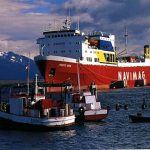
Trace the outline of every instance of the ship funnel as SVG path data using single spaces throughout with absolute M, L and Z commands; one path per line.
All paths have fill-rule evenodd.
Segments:
M 149 45 L 144 45 L 144 55 L 145 59 L 150 59 L 150 52 Z

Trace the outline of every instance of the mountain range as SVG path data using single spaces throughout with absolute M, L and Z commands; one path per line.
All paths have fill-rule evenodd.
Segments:
M 34 77 L 36 73 L 40 75 L 39 71 L 34 61 L 34 60 L 31 59 L 22 55 L 17 54 L 13 52 L 0 52 L 0 80 L 26 80 L 27 78 L 28 70 L 29 68 L 29 76 L 31 81 Z

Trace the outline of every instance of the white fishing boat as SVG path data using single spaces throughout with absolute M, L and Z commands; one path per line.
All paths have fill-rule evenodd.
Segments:
M 27 129 L 31 130 L 35 129 L 39 130 L 48 129 L 61 129 L 69 126 L 74 124 L 75 122 L 75 115 L 73 114 L 73 110 L 68 106 L 70 105 L 51 99 L 47 99 L 45 93 L 45 88 L 43 87 L 38 87 L 37 82 L 37 75 L 36 77 L 36 81 L 34 87 L 31 92 L 24 92 L 24 88 L 18 85 L 18 86 L 11 88 L 9 88 L 8 93 L 5 93 L 2 88 L 1 90 L 0 103 L 0 126 L 19 129 Z

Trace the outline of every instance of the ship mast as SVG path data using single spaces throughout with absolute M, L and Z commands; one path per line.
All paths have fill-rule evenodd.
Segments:
M 77 28 L 76 26 L 77 30 L 80 30 L 80 19 L 78 15 L 77 24 Z
M 30 52 L 29 54 L 29 59 L 28 63 L 26 67 L 27 73 L 27 94 L 29 97 L 29 87 L 30 75 Z
M 127 27 L 125 25 L 125 35 L 124 33 L 125 41 L 125 51 L 127 55 L 127 39 L 128 35 L 127 31 Z
M 38 89 L 37 80 L 38 75 L 36 73 L 35 76 L 35 100 L 37 100 Z
M 67 16 L 65 21 L 64 24 L 63 29 L 66 30 L 70 30 L 71 26 L 71 21 L 70 8 L 69 11 L 68 16 Z
M 127 54 L 127 39 L 128 35 L 127 31 L 127 27 L 125 26 L 124 34 L 125 40 L 125 46 L 124 50 L 118 53 L 118 57 L 119 56 Z
M 77 82 L 78 80 L 77 84 L 78 82 L 78 88 L 80 94 L 80 88 L 81 90 L 80 85 L 80 78 L 79 65 L 79 59 L 77 59 Z

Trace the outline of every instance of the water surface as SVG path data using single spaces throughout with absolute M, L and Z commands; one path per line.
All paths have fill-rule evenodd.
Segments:
M 73 150 L 86 149 L 88 150 L 95 149 L 150 149 L 150 137 L 149 133 L 150 129 L 150 123 L 131 123 L 128 118 L 128 114 L 133 114 L 139 112 L 139 111 L 150 115 L 150 88 L 136 88 L 134 89 L 129 89 L 111 90 L 106 92 L 102 91 L 98 93 L 98 96 L 101 101 L 103 106 L 107 106 L 111 107 L 108 118 L 103 123 L 99 122 L 95 122 L 85 123 L 81 125 L 77 125 L 73 126 L 70 130 L 49 132 L 34 132 L 24 131 L 8 130 L 0 129 L 0 150 L 10 149 L 13 150 L 19 149 L 22 150 L 55 150 L 69 149 Z M 147 106 L 146 110 L 142 110 L 141 107 L 143 100 L 145 98 Z M 115 111 L 115 104 L 119 103 L 122 107 L 119 111 Z M 127 104 L 129 108 L 128 110 L 124 110 L 123 107 L 125 104 Z

